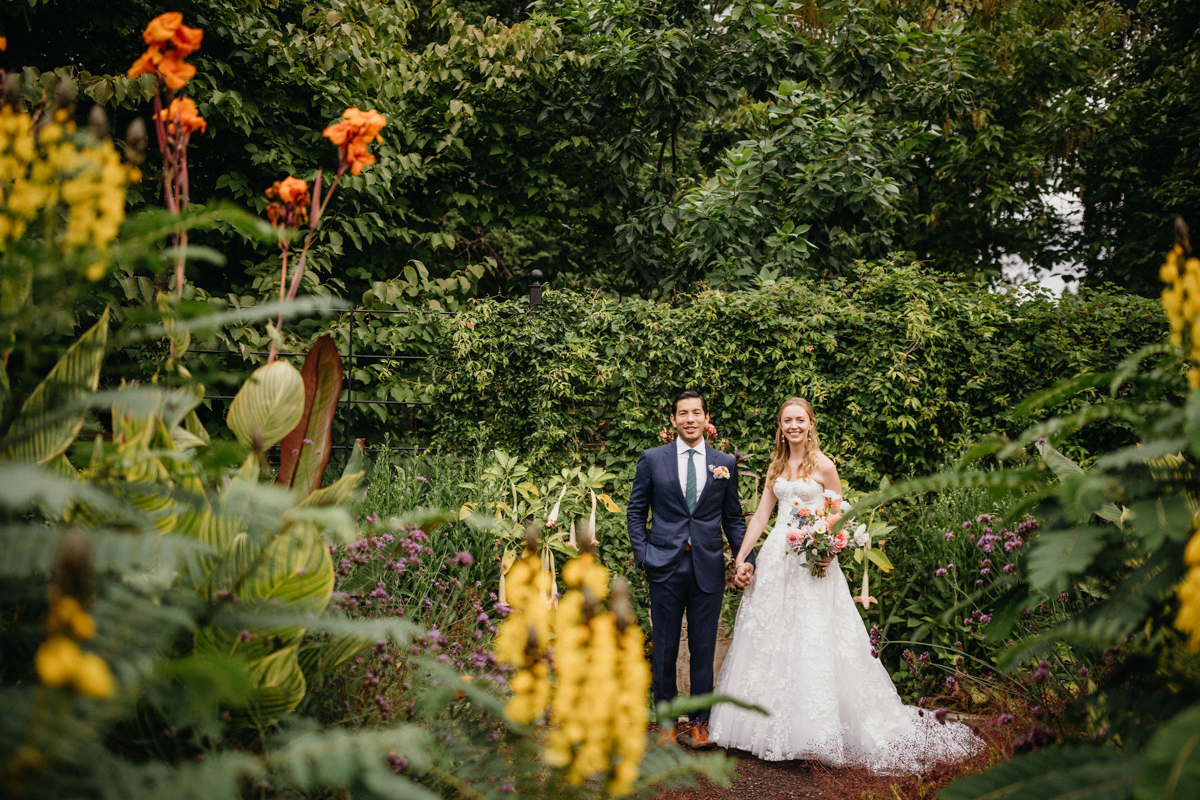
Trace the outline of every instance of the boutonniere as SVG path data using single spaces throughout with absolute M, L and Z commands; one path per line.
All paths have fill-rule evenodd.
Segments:
M 709 471 L 714 479 L 730 479 L 730 473 L 728 468 L 723 466 L 715 466 L 709 465 Z

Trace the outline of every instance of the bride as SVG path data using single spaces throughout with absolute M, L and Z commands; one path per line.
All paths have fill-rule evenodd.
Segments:
M 761 499 L 736 558 L 739 577 L 754 577 L 738 609 L 733 639 L 714 690 L 767 708 L 769 716 L 726 703 L 718 704 L 711 713 L 710 736 L 720 746 L 748 751 L 765 760 L 806 759 L 834 766 L 861 766 L 885 773 L 915 772 L 935 763 L 959 760 L 983 746 L 983 742 L 961 723 L 942 723 L 902 702 L 884 666 L 873 656 L 869 638 L 835 558 L 825 577 L 815 577 L 805 565 L 804 555 L 787 552 L 785 539 L 788 523 L 786 514 L 780 513 L 757 558 L 757 568 L 746 560 L 767 525 L 778 500 L 782 510 L 796 502 L 818 509 L 824 504 L 826 487 L 840 494 L 840 480 L 834 463 L 820 450 L 813 408 L 804 398 L 790 398 L 780 408 L 774 449 Z

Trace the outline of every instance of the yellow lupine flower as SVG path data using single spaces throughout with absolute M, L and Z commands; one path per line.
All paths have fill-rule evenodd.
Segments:
M 124 162 L 111 142 L 80 138 L 73 123 L 60 114 L 56 121 L 35 132 L 30 115 L 6 107 L 0 110 L 0 251 L 23 234 L 34 220 L 45 214 L 57 220 L 60 204 L 66 206 L 66 224 L 54 238 L 61 251 L 84 249 L 107 250 L 124 220 L 126 189 L 141 175 Z M 104 274 L 89 267 L 86 277 L 94 281 Z
M 94 653 L 83 653 L 73 677 L 73 684 L 77 691 L 86 696 L 99 700 L 108 698 L 115 692 L 116 684 L 108 665 L 100 656 Z
M 43 642 L 35 654 L 35 669 L 42 683 L 53 688 L 62 687 L 72 682 L 83 658 L 83 653 L 75 642 L 65 636 L 55 635 Z
M 1189 646 L 1194 651 L 1200 651 L 1200 530 L 1196 530 L 1185 549 L 1184 560 L 1189 568 L 1188 575 L 1176 591 L 1180 603 L 1180 607 L 1175 623 L 1176 628 L 1189 635 Z

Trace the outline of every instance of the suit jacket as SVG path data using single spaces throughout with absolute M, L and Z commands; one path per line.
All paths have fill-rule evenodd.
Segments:
M 709 473 L 693 512 L 689 514 L 680 480 L 680 470 L 675 443 L 643 451 L 639 460 L 627 508 L 627 526 L 636 565 L 643 568 L 651 581 L 663 581 L 670 577 L 684 556 L 686 543 L 691 539 L 693 563 L 698 584 L 705 593 L 722 591 L 725 584 L 725 569 L 723 557 L 722 530 L 735 554 L 741 546 L 746 528 L 738 496 L 738 472 L 735 458 L 706 446 L 706 469 Z M 727 479 L 715 479 L 711 470 L 718 466 L 726 466 L 731 476 Z M 652 514 L 652 528 L 647 529 L 648 511 Z

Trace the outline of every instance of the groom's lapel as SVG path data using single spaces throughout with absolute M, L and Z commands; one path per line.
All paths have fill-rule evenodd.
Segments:
M 716 457 L 718 452 L 711 446 L 706 446 L 706 478 L 704 487 L 697 500 L 697 508 L 710 493 L 710 490 L 716 481 L 712 473 L 712 469 L 719 464 Z
M 664 453 L 666 471 L 678 502 L 686 512 L 687 508 L 686 499 L 681 484 L 680 467 L 678 454 L 676 450 L 676 446 L 673 444 L 663 448 L 666 452 Z

